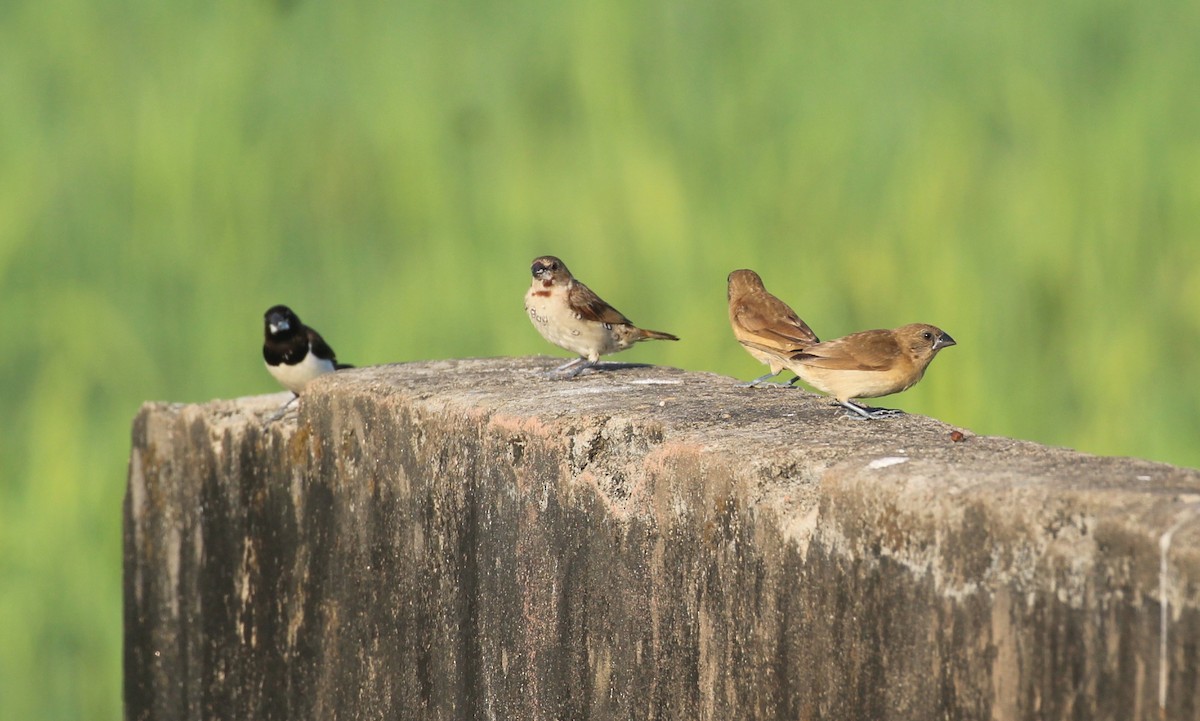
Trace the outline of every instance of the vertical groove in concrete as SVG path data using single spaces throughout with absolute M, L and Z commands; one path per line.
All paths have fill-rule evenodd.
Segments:
M 950 427 L 918 416 L 877 423 L 851 422 L 817 396 L 793 390 L 734 388 L 731 379 L 659 368 L 621 368 L 563 383 L 539 378 L 549 359 L 498 359 L 411 364 L 346 372 L 318 382 L 295 415 L 264 429 L 261 422 L 279 402 L 276 396 L 190 406 L 147 404 L 134 423 L 125 530 L 126 714 L 129 719 L 683 719 L 1158 719 L 1161 686 L 1168 718 L 1195 718 L 1198 712 L 1200 523 L 1177 524 L 1200 499 L 1200 473 L 1142 461 L 1094 457 L 1001 438 L 950 439 Z M 1168 592 L 1166 647 L 1161 649 L 1162 587 Z M 1172 527 L 1164 577 L 1160 541 Z

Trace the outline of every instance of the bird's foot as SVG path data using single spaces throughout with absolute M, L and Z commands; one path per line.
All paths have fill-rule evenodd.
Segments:
M 569 379 L 574 378 L 595 365 L 595 362 L 582 358 L 576 358 L 551 370 L 540 373 L 542 377 L 550 379 Z
M 593 361 L 581 359 L 580 363 L 569 370 L 563 377 L 568 379 L 575 378 L 585 371 L 593 367 L 597 361 Z
M 846 409 L 845 416 L 855 420 L 875 420 L 906 415 L 903 411 L 897 409 L 883 408 L 873 408 L 864 406 L 851 402 L 837 403 Z
M 264 421 L 263 425 L 266 426 L 282 418 L 285 414 L 290 405 L 298 399 L 298 395 L 294 395 L 278 408 L 276 412 L 269 417 Z

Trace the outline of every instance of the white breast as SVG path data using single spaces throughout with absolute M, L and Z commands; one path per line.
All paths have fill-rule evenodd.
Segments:
M 536 295 L 536 291 L 544 290 L 539 286 L 533 286 L 526 295 L 525 306 L 533 325 L 546 340 L 560 347 L 593 361 L 600 356 L 623 349 L 618 343 L 613 328 L 602 323 L 581 319 L 571 312 L 560 288 L 553 288 L 549 296 Z
M 267 369 L 276 380 L 285 388 L 299 395 L 311 379 L 335 370 L 334 364 L 328 360 L 319 359 L 315 354 L 309 352 L 301 362 L 294 365 L 281 364 L 277 366 L 267 365 Z

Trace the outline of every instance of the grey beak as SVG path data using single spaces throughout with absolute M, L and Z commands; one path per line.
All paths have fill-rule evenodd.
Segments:
M 956 345 L 956 341 L 948 334 L 943 331 L 935 341 L 933 348 L 935 350 L 946 347 Z

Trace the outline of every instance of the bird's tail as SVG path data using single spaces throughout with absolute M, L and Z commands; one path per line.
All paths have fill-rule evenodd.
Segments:
M 350 364 L 339 363 L 335 363 L 335 370 L 339 370 L 352 369 L 356 367 Z
M 637 328 L 639 335 L 637 339 L 638 341 L 645 340 L 664 340 L 677 341 L 680 339 L 673 334 L 657 331 Z

